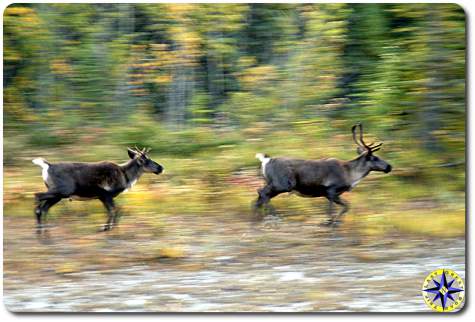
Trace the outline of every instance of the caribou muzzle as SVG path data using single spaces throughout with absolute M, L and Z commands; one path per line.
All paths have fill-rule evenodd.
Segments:
M 157 175 L 161 174 L 164 170 L 164 167 L 162 165 L 158 164 L 157 165 L 156 169 L 153 173 Z

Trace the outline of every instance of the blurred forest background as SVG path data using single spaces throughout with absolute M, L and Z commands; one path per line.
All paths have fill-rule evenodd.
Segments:
M 357 156 L 349 128 L 358 120 L 364 123 L 368 141 L 381 141 L 385 143 L 379 155 L 393 165 L 394 171 L 388 175 L 373 174 L 353 192 L 344 196 L 353 205 L 348 217 L 367 221 L 366 228 L 381 232 L 383 227 L 396 228 L 410 233 L 463 236 L 465 217 L 465 14 L 459 6 L 452 4 L 13 4 L 4 11 L 4 216 L 30 216 L 33 227 L 33 193 L 44 189 L 39 169 L 31 163 L 31 158 L 41 156 L 52 162 L 63 160 L 90 161 L 109 160 L 126 161 L 126 146 L 152 147 L 152 158 L 164 165 L 166 173 L 159 177 L 145 175 L 129 194 L 119 197 L 118 201 L 127 211 L 130 224 L 141 220 L 154 229 L 161 226 L 159 218 L 171 214 L 230 214 L 247 221 L 251 203 L 262 183 L 257 171 L 259 165 L 254 156 L 256 152 L 305 158 L 334 157 L 347 160 Z M 280 212 L 298 218 L 319 214 L 324 218 L 327 205 L 324 200 L 282 196 L 273 200 Z M 100 203 L 63 203 L 51 210 L 51 216 L 83 210 L 96 225 L 104 221 L 105 215 Z M 430 218 L 432 225 L 420 225 Z

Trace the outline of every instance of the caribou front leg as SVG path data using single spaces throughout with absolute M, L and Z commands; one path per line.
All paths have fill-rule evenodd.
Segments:
M 328 215 L 328 219 L 322 224 L 328 226 L 329 226 L 333 224 L 334 222 L 334 218 L 332 214 L 333 212 L 333 200 L 331 198 L 327 198 L 329 202 L 327 214 Z
M 348 203 L 340 198 L 338 195 L 337 197 L 333 199 L 334 202 L 342 206 L 343 207 L 336 216 L 333 217 L 333 222 L 336 223 L 341 222 L 340 217 L 346 213 L 349 209 Z
M 333 225 L 339 222 L 339 218 L 348 211 L 349 208 L 347 202 L 343 201 L 338 195 L 334 195 L 330 194 L 327 198 L 329 200 L 328 215 L 328 220 L 324 223 L 327 225 Z M 338 213 L 334 215 L 333 213 L 334 203 L 335 203 L 342 206 L 343 207 Z
M 336 193 L 336 189 L 333 187 L 329 189 L 328 189 L 326 197 L 327 198 L 329 202 L 328 211 L 327 213 L 329 218 L 324 222 L 324 225 L 333 225 L 337 216 L 333 215 L 334 202 L 338 203 L 341 201 Z
M 113 227 L 117 222 L 117 215 L 114 202 L 112 198 L 113 197 L 105 197 L 100 199 L 106 209 L 108 214 L 108 218 L 107 222 L 103 228 L 103 231 L 107 231 L 112 229 Z

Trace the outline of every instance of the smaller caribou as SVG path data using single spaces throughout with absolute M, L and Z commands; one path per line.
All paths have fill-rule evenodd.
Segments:
M 267 184 L 258 191 L 258 198 L 254 206 L 254 219 L 259 219 L 258 210 L 264 206 L 266 210 L 273 210 L 269 203 L 272 198 L 284 192 L 294 192 L 304 197 L 326 197 L 329 201 L 328 213 L 329 217 L 328 224 L 334 224 L 338 222 L 339 217 L 348 211 L 348 204 L 339 197 L 346 191 L 351 191 L 358 183 L 372 171 L 390 172 L 392 168 L 390 164 L 374 155 L 374 152 L 379 150 L 382 143 L 368 145 L 363 141 L 363 126 L 359 123 L 352 127 L 353 140 L 357 145 L 358 157 L 350 161 L 341 161 L 333 158 L 317 160 L 305 160 L 286 158 L 273 158 L 261 153 L 256 154 L 256 158 L 261 161 L 261 170 Z M 333 208 L 333 202 L 343 207 L 338 214 L 332 216 Z M 359 127 L 359 142 L 356 137 L 356 127 Z
M 79 200 L 98 199 L 102 202 L 108 213 L 108 220 L 103 230 L 109 230 L 117 224 L 118 214 L 113 199 L 121 193 L 132 187 L 144 172 L 150 172 L 158 175 L 163 172 L 163 167 L 149 158 L 148 153 L 151 149 L 143 149 L 141 150 L 128 148 L 129 161 L 120 165 L 106 161 L 94 163 L 67 162 L 55 163 L 50 163 L 41 158 L 37 158 L 31 161 L 42 168 L 42 177 L 48 191 L 35 194 L 35 199 L 36 205 L 35 212 L 38 228 L 42 228 L 42 217 L 45 216 L 50 208 L 64 198 L 79 199 Z

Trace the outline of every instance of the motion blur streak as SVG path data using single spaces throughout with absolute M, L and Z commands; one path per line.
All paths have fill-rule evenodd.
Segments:
M 428 311 L 419 289 L 427 273 L 445 266 L 465 278 L 465 15 L 457 4 L 425 4 L 12 4 L 4 11 L 4 273 L 5 303 L 11 311 Z M 260 226 L 250 230 L 251 203 L 258 197 L 256 191 L 263 183 L 255 153 L 306 159 L 332 157 L 347 161 L 357 156 L 349 129 L 359 121 L 369 130 L 366 142 L 384 141 L 384 148 L 377 154 L 394 167 L 390 174 L 373 174 L 342 196 L 352 207 L 340 227 L 331 228 L 319 226 L 326 219 L 327 201 L 284 194 L 271 200 L 279 217 L 266 218 Z M 167 169 L 161 176 L 144 176 L 131 190 L 115 199 L 123 214 L 117 230 L 100 234 L 96 232 L 106 218 L 100 202 L 62 201 L 48 213 L 48 232 L 38 237 L 34 234 L 33 193 L 45 190 L 40 169 L 30 161 L 40 156 L 50 162 L 111 160 L 119 163 L 127 160 L 126 146 L 152 147 L 150 155 Z

